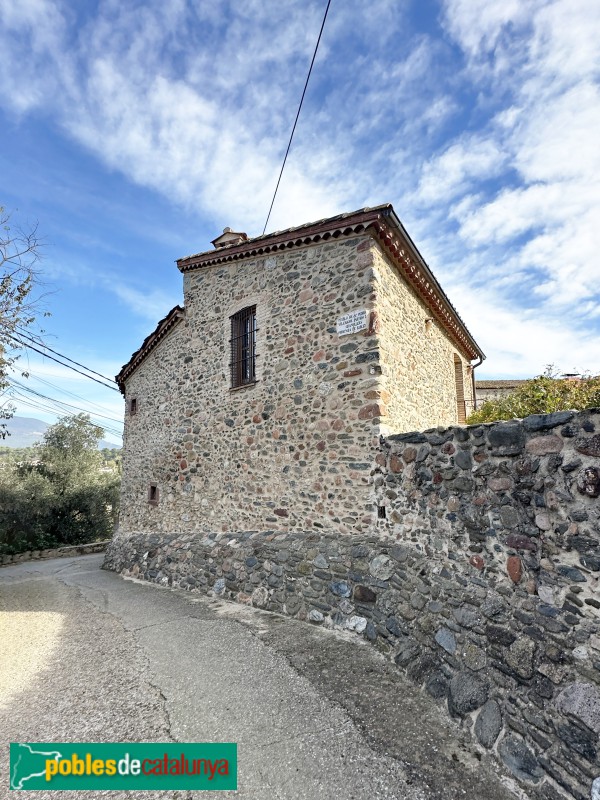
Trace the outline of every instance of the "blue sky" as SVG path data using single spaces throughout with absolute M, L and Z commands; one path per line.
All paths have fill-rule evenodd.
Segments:
M 488 357 L 478 377 L 532 377 L 551 362 L 565 371 L 600 371 L 600 177 L 600 8 L 596 0 L 405 0 L 333 0 L 302 114 L 268 230 L 276 230 L 369 205 L 390 202 Z M 206 249 L 226 225 L 257 236 L 262 230 L 325 6 L 324 0 L 210 0 L 118 1 L 0 0 L 0 202 L 23 228 L 36 222 L 46 243 L 42 265 L 49 316 L 43 323 L 50 346 L 106 375 L 114 375 L 160 319 L 181 297 L 181 278 L 174 259 Z M 123 418 L 121 397 L 30 353 L 20 361 L 33 374 L 102 407 L 116 420 Z M 51 420 L 51 416 L 17 403 L 18 413 Z M 32 388 L 70 401 L 31 377 Z

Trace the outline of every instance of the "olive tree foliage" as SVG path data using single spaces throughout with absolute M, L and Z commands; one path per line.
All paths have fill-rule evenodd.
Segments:
M 117 471 L 104 466 L 104 459 L 97 446 L 104 432 L 102 428 L 94 425 L 86 413 L 62 418 L 54 425 L 48 428 L 41 443 L 35 447 L 32 460 L 15 464 L 6 463 L 0 471 L 0 552 L 11 553 L 84 543 L 110 537 L 117 519 L 119 498 L 120 478 Z
M 10 215 L 0 205 L 0 438 L 6 438 L 6 429 L 1 420 L 10 418 L 15 410 L 1 398 L 7 387 L 6 373 L 9 367 L 16 360 L 15 349 L 19 331 L 31 325 L 35 319 L 35 312 L 39 310 L 39 299 L 33 296 L 32 290 L 38 281 L 36 265 L 39 260 L 42 243 L 38 235 L 36 225 L 26 231 L 20 228 L 11 227 Z
M 526 382 L 514 391 L 497 399 L 486 401 L 466 419 L 468 424 L 523 418 L 531 414 L 542 414 L 565 410 L 582 410 L 588 408 L 600 407 L 600 376 L 585 376 L 578 378 L 559 378 L 560 371 L 550 364 L 544 373 Z

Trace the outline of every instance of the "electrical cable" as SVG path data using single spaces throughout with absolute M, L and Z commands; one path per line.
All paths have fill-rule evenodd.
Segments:
M 47 345 L 37 340 L 29 335 L 21 328 L 17 326 L 16 329 L 22 337 L 38 345 L 71 363 L 76 365 L 99 377 L 112 383 L 117 383 L 113 379 L 103 375 L 72 359 L 54 350 Z
M 93 413 L 86 409 L 72 404 L 49 397 L 11 378 L 7 378 L 12 385 L 18 387 L 22 390 L 48 401 L 55 403 L 60 406 L 64 406 L 82 412 L 99 419 L 106 419 L 121 425 L 123 421 L 101 414 Z
M 15 390 L 13 390 L 13 397 L 20 405 L 24 405 L 39 411 L 57 416 L 57 409 L 42 403 L 23 396 Z M 122 432 L 119 431 L 109 426 L 99 425 L 105 433 L 109 433 L 117 438 L 122 438 Z
M 28 379 L 32 379 L 46 385 L 51 388 L 60 393 L 82 401 L 95 408 L 105 412 L 111 413 L 111 410 L 105 406 L 98 404 L 82 396 L 68 390 L 62 388 L 41 377 L 37 374 L 28 369 L 27 374 Z
M 119 392 L 118 386 L 111 386 L 73 367 L 51 356 L 30 344 L 28 344 L 9 334 L 5 335 L 23 347 L 30 349 L 55 362 L 105 387 Z
M 263 235 L 265 234 L 283 173 L 291 146 L 293 138 L 300 114 L 310 78 L 328 13 L 331 2 L 331 0 L 328 0 L 317 41 L 306 80 L 297 112 L 279 175 L 263 231 Z

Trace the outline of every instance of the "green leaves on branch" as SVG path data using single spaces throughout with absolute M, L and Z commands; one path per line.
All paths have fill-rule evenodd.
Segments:
M 103 429 L 92 424 L 87 414 L 81 414 L 64 418 L 46 430 L 42 444 L 33 448 L 34 456 L 29 462 L 6 463 L 0 473 L 0 553 L 13 553 L 88 542 L 110 537 L 117 519 L 120 487 L 119 471 L 104 467 L 105 460 L 96 447 L 103 434 Z
M 555 377 L 556 370 L 549 366 L 544 374 L 526 382 L 513 392 L 497 399 L 484 402 L 467 420 L 468 424 L 523 418 L 531 414 L 543 414 L 563 410 L 579 410 L 596 407 L 600 407 L 600 376 L 562 379 Z

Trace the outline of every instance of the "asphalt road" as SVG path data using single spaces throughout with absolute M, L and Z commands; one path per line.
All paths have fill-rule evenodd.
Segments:
M 473 758 L 460 743 L 460 732 L 429 696 L 422 695 L 388 662 L 356 636 L 337 634 L 258 610 L 128 580 L 100 569 L 102 554 L 68 559 L 36 561 L 0 568 L 0 798 L 8 798 L 8 742 L 75 741 L 233 741 L 239 743 L 238 792 L 144 792 L 144 798 L 178 800 L 211 796 L 244 800 L 454 800 L 509 800 L 516 796 L 509 780 L 492 764 Z M 28 791 L 29 800 L 92 800 L 90 792 Z M 93 797 L 132 798 L 133 792 L 97 792 Z

